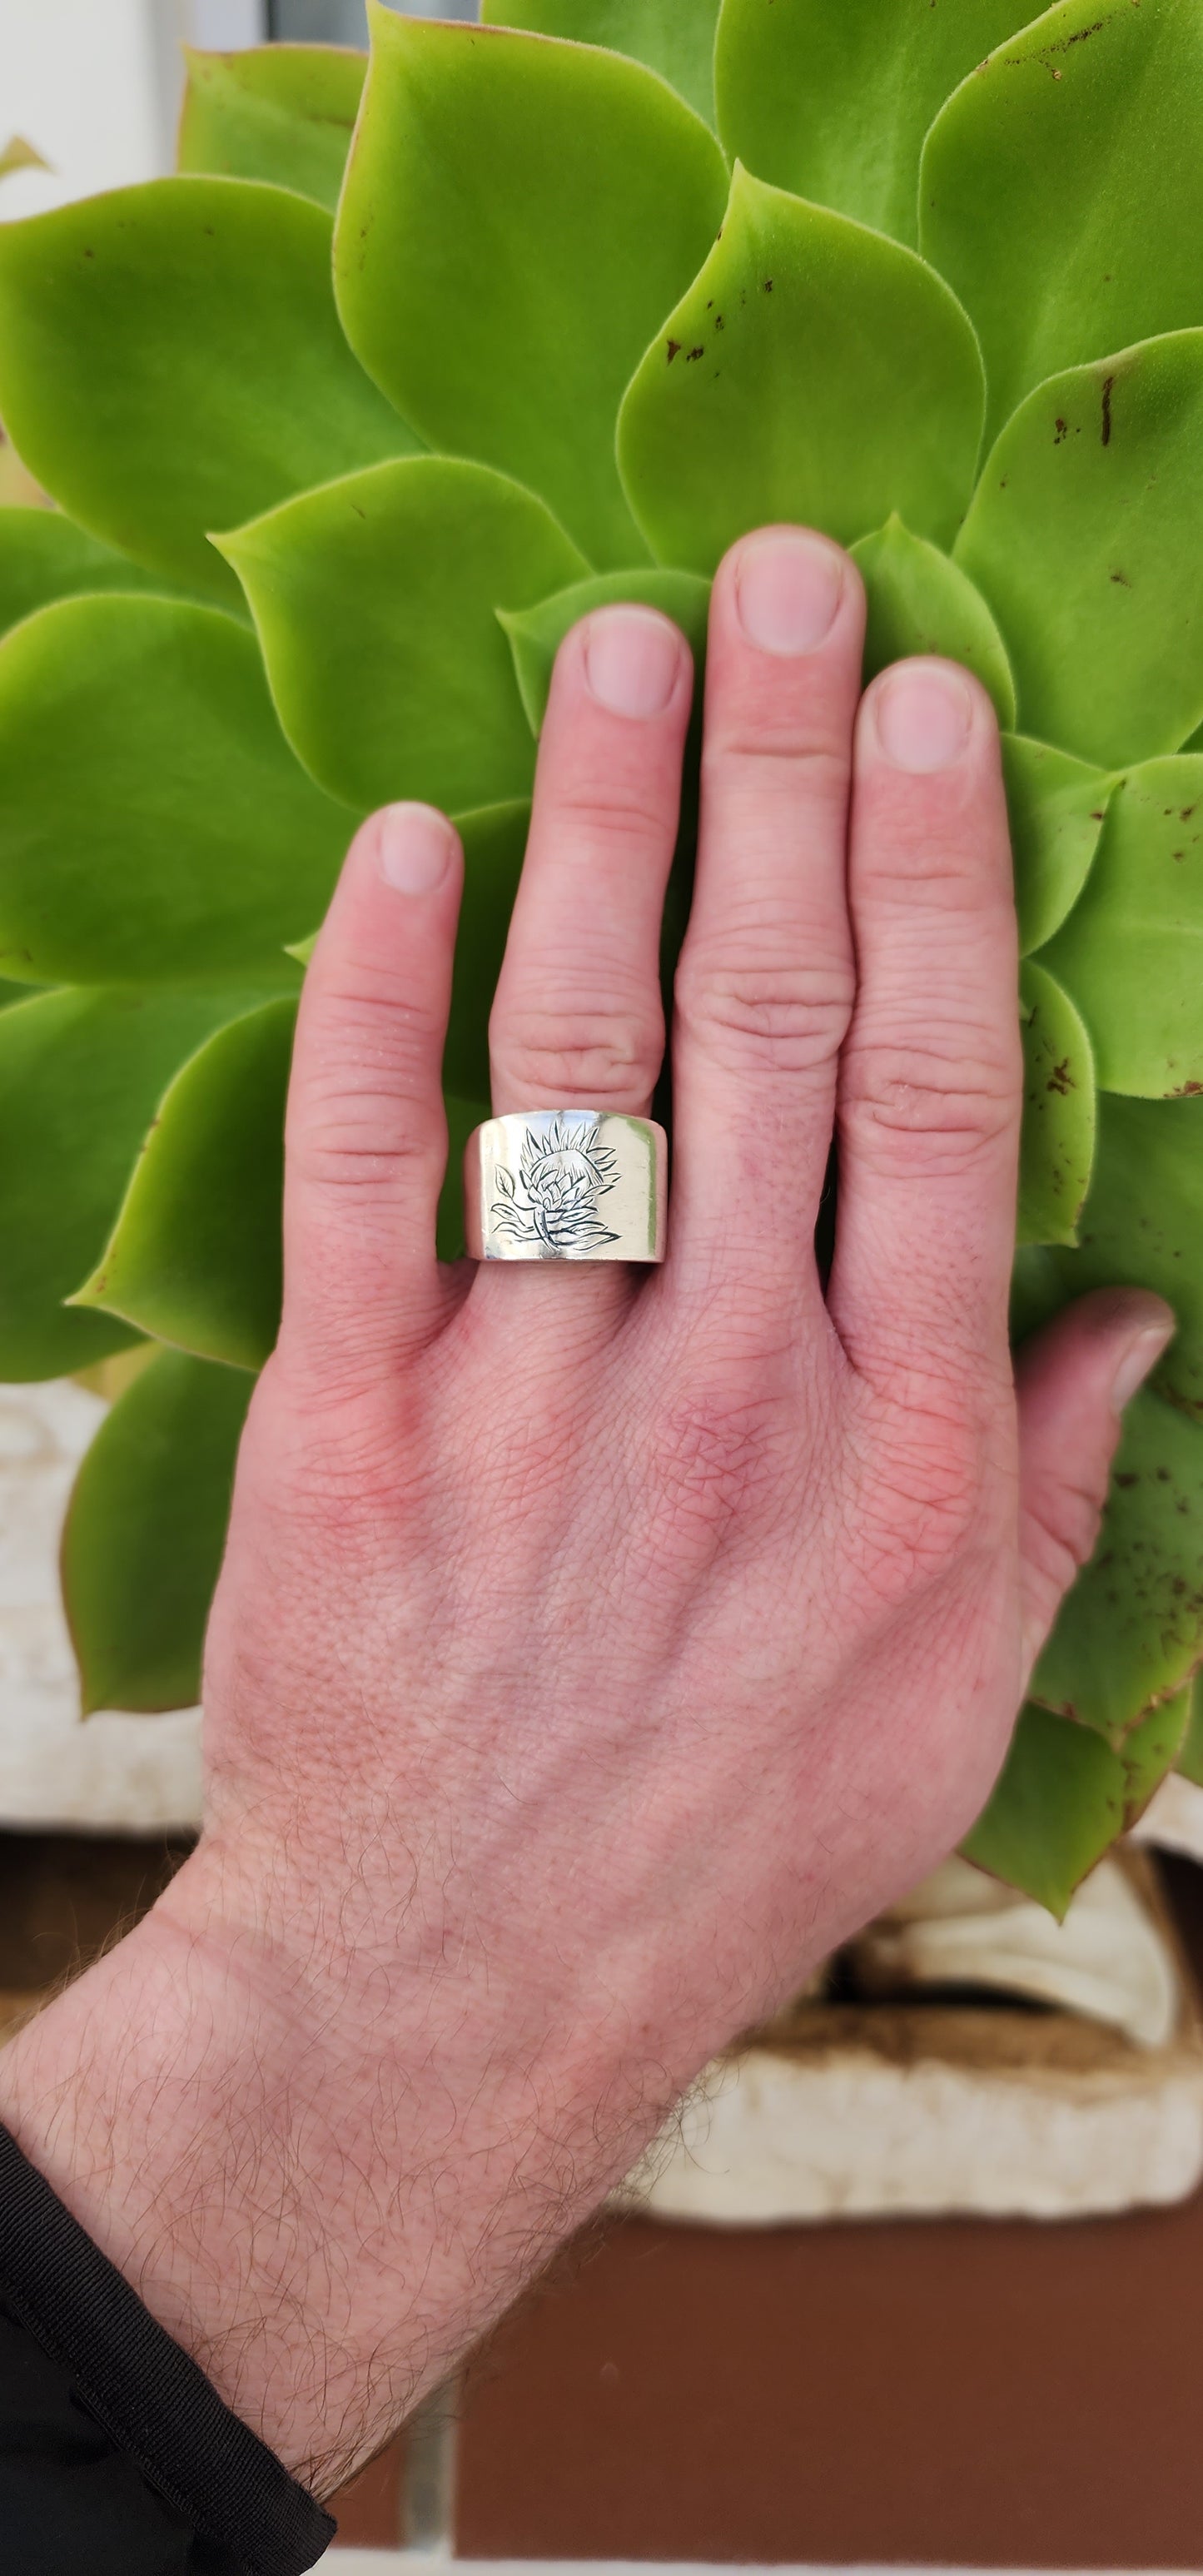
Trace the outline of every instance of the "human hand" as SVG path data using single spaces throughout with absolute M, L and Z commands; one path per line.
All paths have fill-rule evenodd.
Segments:
M 249 1418 L 207 1672 L 208 1820 L 203 1844 L 139 1934 L 90 1978 L 89 2043 L 80 2006 L 18 2083 L 18 2135 L 237 2407 L 320 2486 L 348 2472 L 621 2173 L 705 2058 L 955 1844 L 984 1801 L 1058 1599 L 1092 1545 L 1120 1408 L 1173 1327 L 1158 1301 L 1126 1292 L 1084 1300 L 1022 1356 L 1017 1392 L 1006 1333 L 1021 1085 L 1011 873 L 995 723 L 983 691 L 948 664 L 900 665 L 859 700 L 864 601 L 852 563 L 824 539 L 784 530 L 747 538 L 719 570 L 712 608 L 699 875 L 676 987 L 674 1169 L 666 1267 L 436 1267 L 433 1224 L 447 1146 L 438 1080 L 462 862 L 451 829 L 423 808 L 391 808 L 358 834 L 305 984 L 290 1103 L 284 1325 Z M 561 650 L 541 749 L 534 825 L 491 1030 L 496 1110 L 580 1105 L 646 1114 L 664 1046 L 656 954 L 692 684 L 683 640 L 647 610 L 599 611 Z M 83 2118 L 32 2112 L 72 2047 L 93 2049 Z M 825 1293 L 812 1245 L 833 1128 L 841 1157 L 835 1254 Z M 135 2032 L 119 2070 L 111 2036 L 123 2013 Z

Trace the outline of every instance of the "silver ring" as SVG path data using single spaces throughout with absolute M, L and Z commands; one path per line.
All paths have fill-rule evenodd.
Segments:
M 553 1109 L 493 1118 L 475 1130 L 464 1153 L 465 1239 L 470 1257 L 481 1261 L 661 1262 L 665 1259 L 667 1144 L 664 1129 L 652 1121 L 589 1109 Z

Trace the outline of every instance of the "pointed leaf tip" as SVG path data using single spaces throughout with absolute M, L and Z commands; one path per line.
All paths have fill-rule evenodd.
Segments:
M 369 371 L 432 446 L 501 468 L 544 497 L 594 565 L 637 561 L 642 550 L 614 466 L 614 420 L 623 391 L 651 335 L 704 256 L 722 216 L 727 170 L 712 134 L 659 78 L 615 54 L 494 28 L 475 32 L 378 11 L 372 20 L 372 62 L 335 234 L 335 288 L 346 333 Z
M 328 792 L 360 810 L 405 796 L 458 813 L 527 793 L 533 773 L 533 751 L 496 605 L 534 602 L 585 573 L 584 559 L 542 501 L 493 468 L 454 459 L 423 457 L 368 471 L 305 495 L 223 542 L 239 569 L 256 622 L 280 719 L 299 757 Z
M 555 38 L 606 47 L 640 61 L 663 77 L 710 125 L 714 122 L 714 49 L 719 0 L 484 0 L 481 14 L 484 25 L 517 28 Z
M 82 525 L 148 567 L 209 596 L 238 597 L 232 576 L 205 540 L 205 529 L 240 523 L 298 489 L 415 446 L 414 438 L 352 356 L 339 327 L 330 286 L 331 223 L 322 208 L 289 190 L 238 180 L 193 176 L 158 179 L 0 228 L 0 410 L 29 470 Z
M 953 94 L 932 125 L 922 156 L 920 198 L 920 245 L 963 299 L 977 324 L 989 370 L 992 434 L 1037 383 L 1112 350 L 1200 322 L 1199 242 L 1203 239 L 1203 157 L 1190 141 L 1203 127 L 1203 20 L 1197 7 L 1174 0 L 1140 0 L 1140 5 L 1099 8 L 1097 0 L 1062 0 L 996 49 Z
M 999 41 L 1027 22 L 1030 0 L 958 0 L 955 8 L 916 7 L 907 0 L 799 0 L 766 9 L 763 0 L 725 0 L 718 21 L 715 68 L 719 132 L 729 154 L 738 154 L 764 181 L 841 212 L 912 247 L 917 246 L 919 165 L 926 132 L 950 93 Z
M 1006 425 L 987 459 L 954 554 L 990 604 L 1006 642 L 1016 680 L 1020 729 L 1110 769 L 1176 750 L 1203 710 L 1203 618 L 1199 614 L 1197 563 L 1203 544 L 1203 329 L 1150 341 L 1053 378 L 1035 389 Z
M 865 582 L 868 610 L 864 666 L 866 683 L 893 662 L 916 653 L 944 655 L 972 671 L 990 693 L 1000 725 L 1008 730 L 1015 722 L 1015 689 L 1006 650 L 990 610 L 975 587 L 951 559 L 927 541 L 913 536 L 895 510 L 882 529 L 856 542 L 851 551 Z
M 660 329 L 626 394 L 619 420 L 618 457 L 633 509 L 657 558 L 709 576 L 729 544 L 755 526 L 783 519 L 811 524 L 849 545 L 898 511 L 915 534 L 946 545 L 955 534 L 973 483 L 984 401 L 981 363 L 971 325 L 947 287 L 915 254 L 843 217 L 793 198 L 738 169 L 721 235 L 691 289 Z

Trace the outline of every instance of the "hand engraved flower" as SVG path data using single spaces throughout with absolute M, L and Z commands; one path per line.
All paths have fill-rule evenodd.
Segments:
M 495 1168 L 495 1185 L 501 1195 L 493 1202 L 491 1214 L 498 1231 L 519 1242 L 537 1244 L 551 1257 L 591 1250 L 618 1240 L 597 1215 L 597 1201 L 615 1187 L 620 1174 L 614 1152 L 598 1143 L 594 1125 L 557 1117 L 550 1131 L 539 1134 L 528 1128 L 522 1141 L 519 1183 L 502 1164 Z

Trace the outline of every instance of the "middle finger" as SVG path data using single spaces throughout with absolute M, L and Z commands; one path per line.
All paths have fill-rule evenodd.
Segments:
M 847 824 L 853 726 L 860 687 L 865 611 L 861 580 L 849 558 L 826 537 L 785 526 L 742 539 L 719 568 L 711 604 L 700 842 L 694 900 L 676 987 L 672 1260 L 678 1279 L 696 1264 L 708 1282 L 718 1264 L 772 1285 L 817 1285 L 812 1236 L 833 1132 L 838 1061 L 854 998 L 855 968 L 846 889 Z

